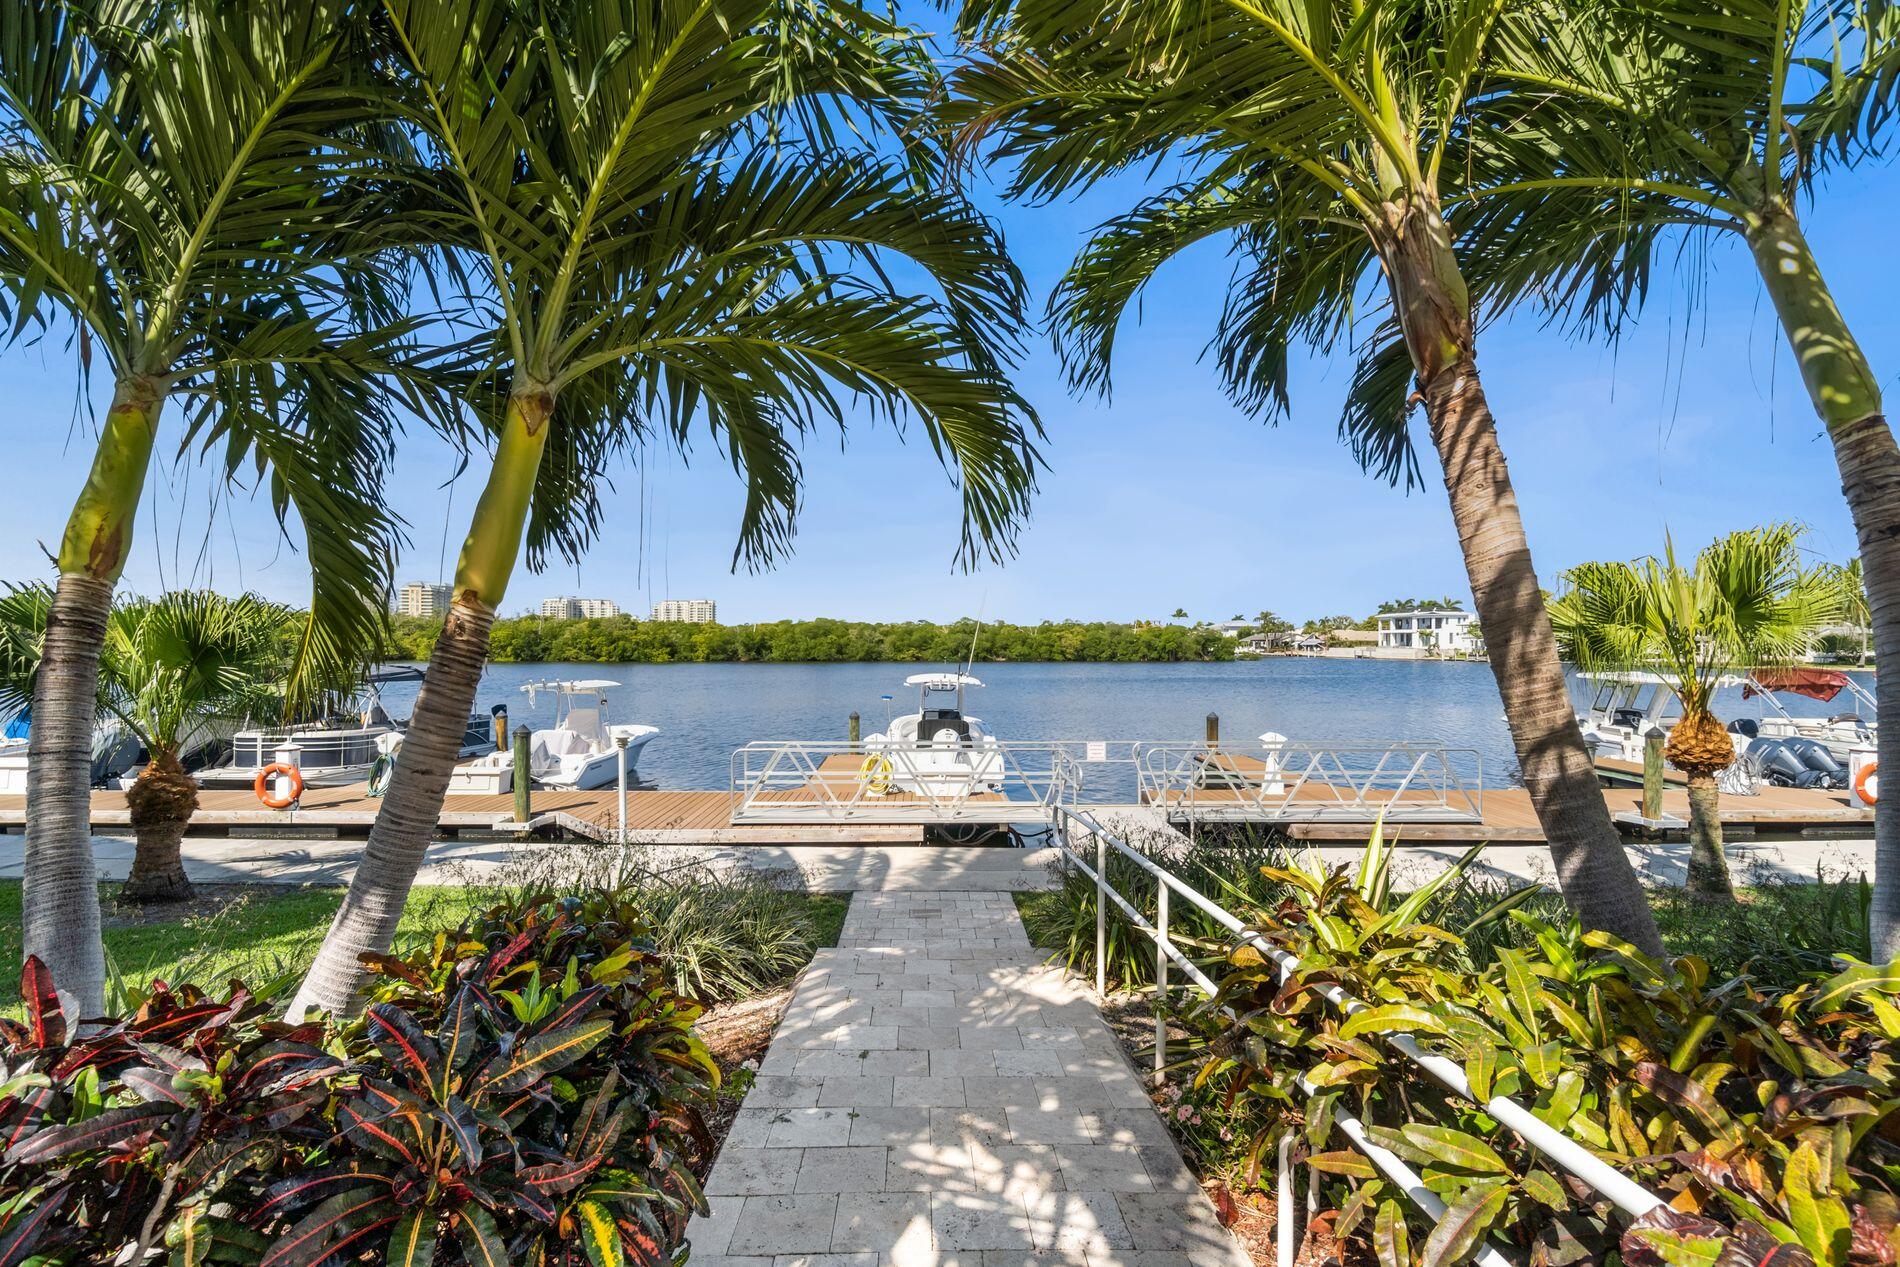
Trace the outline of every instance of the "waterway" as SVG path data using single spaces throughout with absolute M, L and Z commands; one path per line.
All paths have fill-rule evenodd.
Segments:
M 1207 713 L 1218 713 L 1222 737 L 1243 744 L 1270 730 L 1298 742 L 1339 745 L 1432 741 L 1476 754 L 1458 764 L 1490 786 L 1510 786 L 1517 766 L 1490 667 L 1484 663 L 1277 658 L 1194 664 L 1022 663 L 975 665 L 984 688 L 970 691 L 965 707 L 1001 739 L 1192 741 L 1202 737 Z M 860 713 L 864 735 L 883 729 L 888 713 L 914 711 L 917 692 L 901 685 L 906 675 L 947 666 L 908 664 L 717 664 L 506 664 L 487 668 L 479 697 L 481 709 L 505 702 L 515 724 L 550 725 L 553 699 L 544 693 L 532 707 L 520 686 L 550 679 L 608 679 L 619 683 L 608 692 L 610 720 L 648 723 L 662 729 L 639 760 L 641 782 L 665 788 L 722 789 L 728 787 L 733 749 L 753 740 L 844 740 L 849 713 Z M 1717 712 L 1725 719 L 1760 715 L 1760 705 L 1731 688 L 1717 695 Z M 1831 704 L 1784 696 L 1795 715 L 1827 715 L 1853 708 L 1844 695 Z M 384 694 L 393 715 L 406 716 L 415 688 L 393 683 Z

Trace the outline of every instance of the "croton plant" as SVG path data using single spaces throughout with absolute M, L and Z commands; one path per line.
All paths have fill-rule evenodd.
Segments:
M 1309 860 L 1269 870 L 1281 898 L 1247 913 L 1255 935 L 1299 960 L 1289 975 L 1245 937 L 1228 948 L 1218 997 L 1199 1010 L 1198 1089 L 1219 1096 L 1251 1126 L 1255 1167 L 1286 1132 L 1298 1132 L 1305 1162 L 1328 1178 L 1336 1236 L 1375 1255 L 1384 1267 L 1439 1267 L 1469 1258 L 1487 1240 L 1514 1261 L 1557 1265 L 1618 1259 L 1635 1267 L 1738 1267 L 1771 1259 L 1781 1266 L 1871 1267 L 1896 1263 L 1900 1153 L 1900 968 L 1855 964 L 1784 993 L 1764 993 L 1745 976 L 1713 981 L 1707 964 L 1690 956 L 1664 964 L 1605 934 L 1556 927 L 1505 905 L 1493 915 L 1518 921 L 1529 934 L 1482 965 L 1472 964 L 1458 935 L 1432 922 L 1433 907 L 1456 871 L 1401 898 L 1391 892 L 1388 855 L 1376 835 L 1356 875 Z M 1477 1101 L 1509 1095 L 1662 1198 L 1664 1205 L 1633 1221 L 1543 1157 L 1472 1101 L 1443 1089 L 1381 1039 L 1400 1032 L 1461 1064 Z M 1342 1108 L 1367 1123 L 1371 1137 L 1411 1164 L 1448 1208 L 1439 1220 L 1425 1220 L 1335 1128 Z M 1367 1006 L 1349 1015 L 1318 992 L 1335 983 Z
M 241 985 L 221 999 L 158 984 L 132 1017 L 103 1024 L 69 1025 L 43 966 L 30 960 L 23 975 L 24 1022 L 0 1020 L 0 1267 L 155 1262 L 293 1267 L 364 1262 L 447 1267 L 641 1267 L 675 1262 L 687 1213 L 705 1206 L 693 1173 L 711 1146 L 697 1107 L 717 1087 L 717 1067 L 692 1031 L 699 1005 L 676 995 L 627 911 L 578 903 L 533 902 L 498 908 L 411 956 L 378 958 L 374 1002 L 349 1026 L 286 1025 Z

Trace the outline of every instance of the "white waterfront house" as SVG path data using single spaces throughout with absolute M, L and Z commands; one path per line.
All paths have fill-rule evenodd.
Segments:
M 1417 654 L 1461 655 L 1476 649 L 1476 640 L 1470 631 L 1475 618 L 1470 612 L 1438 607 L 1423 607 L 1379 614 L 1376 619 L 1378 624 L 1378 646 L 1383 651 L 1411 651 Z

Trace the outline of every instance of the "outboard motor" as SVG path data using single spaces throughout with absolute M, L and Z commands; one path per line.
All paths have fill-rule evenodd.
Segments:
M 1786 741 L 1758 738 L 1750 742 L 1742 757 L 1758 779 L 1777 786 L 1801 788 L 1819 787 L 1824 776 L 1820 770 L 1810 768 Z
M 1779 742 L 1793 753 L 1806 767 L 1821 774 L 1822 778 L 1815 786 L 1838 790 L 1848 786 L 1849 774 L 1825 745 L 1811 738 L 1791 737 Z

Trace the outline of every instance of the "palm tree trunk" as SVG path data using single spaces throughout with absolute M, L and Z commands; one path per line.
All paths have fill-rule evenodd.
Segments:
M 1877 759 L 1883 768 L 1900 769 L 1900 449 L 1886 420 L 1875 374 L 1830 294 L 1797 220 L 1789 209 L 1777 205 L 1751 221 L 1747 237 L 1817 413 L 1828 430 L 1860 547 L 1876 664 L 1879 674 Z M 1900 796 L 1882 798 L 1875 808 L 1875 868 L 1870 929 L 1874 958 L 1882 963 L 1900 956 Z
M 1689 836 L 1690 852 L 1687 869 L 1686 890 L 1695 895 L 1732 901 L 1734 895 L 1725 856 L 1723 834 L 1719 814 L 1719 791 L 1716 776 L 1705 772 L 1688 776 L 1688 795 L 1690 814 Z
M 454 601 L 432 653 L 396 766 L 348 892 L 310 970 L 287 1011 L 294 1021 L 316 1010 L 353 1016 L 366 974 L 361 956 L 388 951 L 416 876 L 436 832 L 449 781 L 478 688 L 495 615 L 518 554 L 555 400 L 545 389 L 518 390 L 510 404 L 487 485 L 477 505 L 457 567 Z
M 156 383 L 133 377 L 117 385 L 87 481 L 69 519 L 58 560 L 59 573 L 36 678 L 29 734 L 29 777 L 23 885 L 23 953 L 45 961 L 72 1014 L 94 1018 L 104 1011 L 105 966 L 95 865 L 90 832 L 90 785 L 99 662 L 115 585 L 127 555 L 163 398 Z
M 187 900 L 193 893 L 182 859 L 181 842 L 198 804 L 196 781 L 185 771 L 176 753 L 162 748 L 153 752 L 149 763 L 127 794 L 130 821 L 135 833 L 135 856 L 128 879 L 121 889 L 121 898 L 141 903 Z
M 1417 374 L 1492 669 L 1501 696 L 1523 780 L 1549 845 L 1564 898 L 1585 926 L 1609 932 L 1650 953 L 1662 953 L 1652 911 L 1612 820 L 1578 727 L 1512 485 L 1475 362 L 1475 342 L 1467 291 L 1437 209 L 1415 205 L 1388 208 L 1392 231 L 1379 242 L 1395 304 Z

